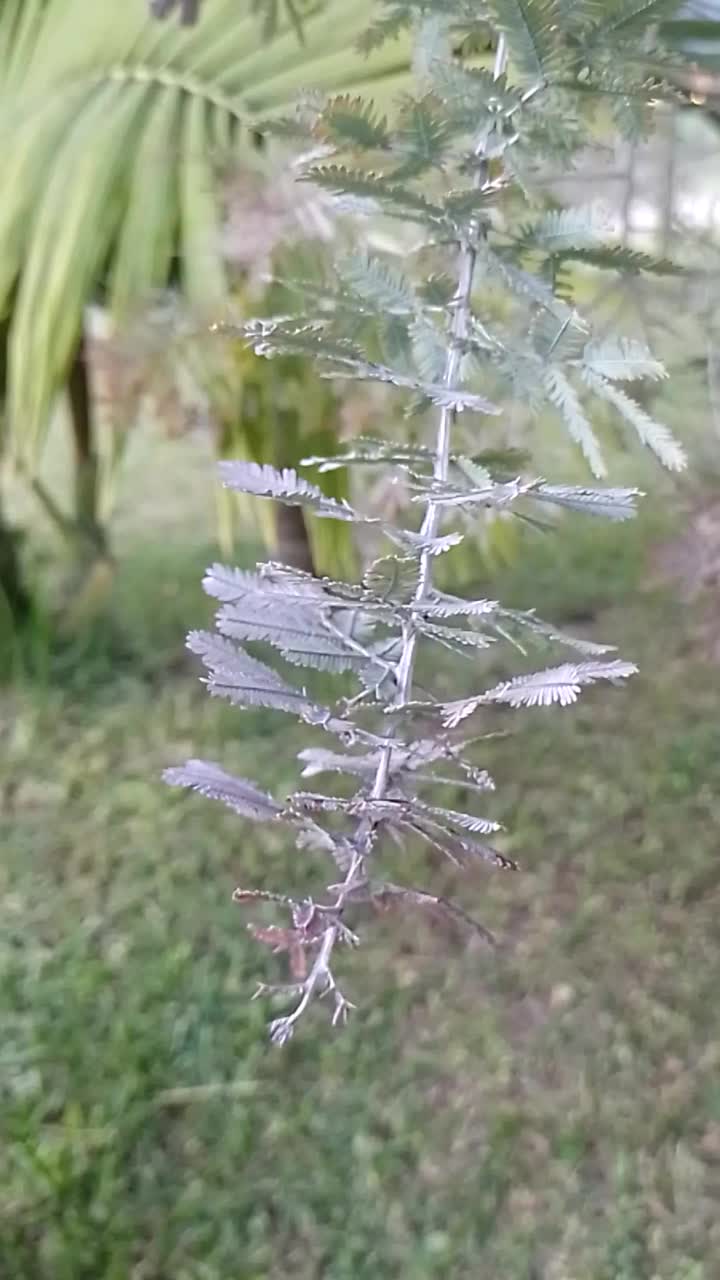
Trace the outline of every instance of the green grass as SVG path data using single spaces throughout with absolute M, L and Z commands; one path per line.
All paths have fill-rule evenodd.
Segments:
M 127 524 L 113 618 L 72 648 L 50 648 L 43 675 L 0 693 L 1 808 L 0 1044 L 0 1276 L 15 1280 L 374 1280 L 384 1277 L 532 1280 L 714 1280 L 720 1255 L 720 1007 L 718 1003 L 720 681 L 688 651 L 693 622 L 666 593 L 644 589 L 649 528 L 598 529 L 531 541 L 523 561 L 492 585 L 514 604 L 536 604 L 559 622 L 573 619 L 641 663 L 642 673 L 625 691 L 591 690 L 578 708 L 500 717 L 510 736 L 488 744 L 488 762 L 499 782 L 492 812 L 509 826 L 508 846 L 523 864 L 521 875 L 456 877 L 415 850 L 408 857 L 413 878 L 452 892 L 503 938 L 499 954 L 463 947 L 413 918 L 363 926 L 363 948 L 345 961 L 345 982 L 361 1008 L 346 1032 L 333 1033 L 318 1010 L 287 1050 L 273 1050 L 264 1035 L 265 1008 L 248 997 L 274 964 L 251 943 L 229 895 L 236 884 L 303 888 L 308 872 L 279 836 L 240 824 L 218 806 L 162 788 L 162 767 L 193 752 L 255 777 L 281 794 L 292 784 L 299 731 L 260 713 L 238 713 L 206 698 L 181 653 L 181 632 L 207 615 L 197 582 L 209 533 L 199 506 L 196 519 L 164 523 L 155 541 Z

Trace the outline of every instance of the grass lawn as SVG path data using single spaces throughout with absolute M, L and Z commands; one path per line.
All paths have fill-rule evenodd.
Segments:
M 248 997 L 274 964 L 252 943 L 229 896 L 236 883 L 302 889 L 306 872 L 280 836 L 241 824 L 217 805 L 169 791 L 158 782 L 162 767 L 193 753 L 222 762 L 282 793 L 293 781 L 298 731 L 262 713 L 237 713 L 207 698 L 181 655 L 182 631 L 207 616 L 197 579 L 212 551 L 204 498 L 153 533 L 120 520 L 123 554 L 112 627 L 36 678 L 0 692 L 1 810 L 0 1277 L 9 1280 L 371 1280 L 386 1277 L 510 1280 L 715 1280 L 720 1256 L 720 924 L 720 675 L 694 652 L 694 614 L 648 583 L 648 527 L 599 529 L 531 541 L 526 559 L 491 584 L 511 603 L 534 604 L 566 626 L 600 602 L 590 630 L 643 668 L 626 690 L 592 690 L 577 708 L 502 717 L 511 734 L 488 744 L 488 763 L 499 784 L 492 814 L 507 823 L 521 875 L 456 877 L 413 850 L 409 878 L 450 891 L 501 935 L 499 953 L 464 947 L 416 919 L 365 925 L 363 948 L 347 961 L 346 985 L 361 1007 L 347 1031 L 332 1033 L 319 1010 L 285 1051 L 270 1048 L 263 1032 L 268 1010 Z

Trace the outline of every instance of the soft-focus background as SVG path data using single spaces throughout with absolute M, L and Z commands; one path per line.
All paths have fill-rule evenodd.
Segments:
M 302 367 L 285 368 L 280 390 L 262 365 L 219 346 L 192 365 L 193 334 L 228 304 L 269 306 L 260 277 L 284 236 L 334 235 L 327 211 L 287 196 L 287 180 L 253 152 L 234 162 L 231 126 L 183 107 L 173 150 L 157 142 L 176 105 L 160 95 L 137 99 L 132 128 L 106 118 L 120 106 L 121 75 L 97 118 L 85 98 L 59 134 L 44 132 L 43 101 L 68 103 L 68 86 L 140 52 L 179 78 L 194 57 L 229 100 L 254 85 L 260 111 L 306 84 L 358 85 L 372 76 L 313 44 L 265 47 L 251 23 L 231 45 L 228 0 L 211 0 L 195 35 L 146 24 L 138 0 L 130 28 L 109 7 L 69 0 L 49 51 L 25 64 L 0 41 L 0 131 L 11 149 L 0 208 L 0 283 L 5 290 L 7 419 L 0 524 L 4 593 L 0 607 L 0 1277 L 12 1280 L 374 1280 L 386 1276 L 524 1280 L 713 1280 L 720 1272 L 720 913 L 720 400 L 717 221 L 720 166 L 711 4 L 688 5 L 698 47 L 697 109 L 660 114 L 656 138 L 591 154 L 571 179 L 547 174 L 566 199 L 603 202 L 626 243 L 686 255 L 694 271 L 683 279 L 590 282 L 589 305 L 658 348 L 673 374 L 652 399 L 691 453 L 689 473 L 669 478 L 617 441 L 611 478 L 641 485 L 648 496 L 634 525 L 566 522 L 551 536 L 489 528 L 459 568 L 465 583 L 612 644 L 642 668 L 627 690 L 590 692 L 576 708 L 514 715 L 506 736 L 488 744 L 487 763 L 499 782 L 494 815 L 508 825 L 520 876 L 456 878 L 409 849 L 417 875 L 479 915 L 504 942 L 493 956 L 416 921 L 369 924 L 345 980 L 361 1008 L 345 1032 L 332 1034 L 319 1013 L 282 1052 L 267 1045 L 264 1008 L 248 998 L 267 968 L 230 899 L 235 884 L 303 888 L 300 857 L 277 835 L 243 825 L 217 806 L 164 789 L 161 769 L 196 753 L 284 793 L 294 776 L 302 732 L 262 711 L 240 713 L 206 698 L 182 637 L 210 616 L 198 582 L 207 563 L 222 556 L 252 565 L 269 540 L 302 563 L 311 553 L 302 531 L 218 503 L 214 458 L 234 451 L 287 463 L 359 428 L 374 406 L 337 400 Z M 582 476 L 555 421 L 533 427 L 510 405 L 510 432 L 549 476 Z M 395 46 L 374 73 L 382 95 L 402 81 L 405 53 Z M 114 190 L 141 181 L 130 227 L 119 225 Z M 349 566 L 350 548 L 314 541 L 315 561 Z M 223 179 L 209 186 L 203 164 L 220 149 Z M 27 0 L 28 48 L 44 5 Z M 201 64 L 198 41 L 214 39 L 214 55 Z M 83 343 L 68 316 L 85 314 Z

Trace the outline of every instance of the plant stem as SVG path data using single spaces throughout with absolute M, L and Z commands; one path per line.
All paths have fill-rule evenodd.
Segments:
M 78 543 L 80 557 L 91 560 L 107 557 L 107 538 L 99 514 L 99 460 L 97 452 L 85 337 L 81 336 L 71 369 L 68 384 L 70 407 L 70 424 L 74 447 L 74 478 L 75 484 L 74 507 L 74 530 Z
M 33 477 L 30 481 L 30 487 L 33 493 L 43 508 L 47 516 L 68 543 L 72 544 L 75 532 L 74 523 L 61 509 L 49 491 L 38 477 Z
M 471 315 L 471 301 L 481 229 L 479 219 L 472 219 L 459 249 L 458 280 L 442 385 L 449 388 L 456 386 Z M 333 908 L 339 915 L 350 893 L 365 876 L 365 860 L 370 851 L 375 823 L 365 816 L 360 822 L 354 839 L 355 853 L 345 878 L 339 889 Z M 302 999 L 292 1014 L 280 1021 L 290 1034 L 292 1026 L 304 1011 L 322 975 L 329 977 L 332 952 L 340 932 L 339 924 L 330 924 L 323 934 L 319 951 L 305 986 Z M 419 630 L 411 617 L 405 626 L 402 651 L 397 666 L 397 689 L 392 705 L 399 709 L 411 699 Z M 457 413 L 454 407 L 444 407 L 440 410 L 435 443 L 433 474 L 436 481 L 445 482 L 448 474 L 451 436 Z M 371 799 L 381 799 L 387 791 L 393 748 L 390 744 L 382 750 L 371 793 Z M 432 554 L 427 550 L 422 553 L 414 604 L 421 604 L 432 590 Z M 442 505 L 429 498 L 422 526 L 422 534 L 429 541 L 437 535 Z M 482 159 L 486 141 L 483 136 L 473 149 L 477 165 L 474 185 L 481 188 L 487 176 L 487 165 Z M 504 72 L 507 55 L 505 37 L 499 35 L 493 74 L 497 80 Z
M 480 225 L 476 218 L 469 223 L 465 241 L 460 247 L 457 288 L 450 340 L 442 382 L 447 387 L 454 386 L 458 376 L 471 313 L 471 298 L 475 272 Z M 412 619 L 406 626 L 403 648 L 397 667 L 397 691 L 394 702 L 399 708 L 411 698 L 418 634 L 417 628 Z M 441 482 L 447 480 L 452 429 L 457 415 L 457 409 L 444 406 L 440 413 L 436 438 L 433 473 L 436 480 Z M 418 584 L 414 599 L 416 606 L 426 599 L 432 587 L 432 554 L 426 550 L 421 558 Z M 389 746 L 383 750 L 373 785 L 372 799 L 382 798 L 386 791 L 393 748 Z M 430 540 L 436 536 L 441 510 L 440 504 L 429 499 L 422 527 L 422 535 Z M 504 35 L 499 36 L 493 73 L 496 80 L 504 73 L 507 54 Z M 481 187 L 486 177 L 486 164 L 478 163 L 474 186 Z M 476 146 L 473 153 L 479 161 L 484 147 L 484 138 Z

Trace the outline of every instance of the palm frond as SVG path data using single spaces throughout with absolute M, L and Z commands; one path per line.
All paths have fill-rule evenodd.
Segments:
M 223 210 L 222 166 L 251 156 L 250 133 L 256 123 L 284 110 L 302 86 L 312 82 L 321 93 L 341 89 L 351 94 L 374 75 L 379 97 L 409 69 L 408 40 L 367 60 L 353 46 L 367 19 L 369 2 L 348 6 L 344 0 L 329 0 L 304 18 L 302 45 L 284 4 L 273 41 L 266 45 L 251 0 L 206 0 L 201 22 L 189 29 L 149 21 L 140 2 L 98 6 L 89 0 L 8 0 L 0 15 L 2 136 L 6 195 L 0 210 L 0 308 L 13 299 L 9 341 L 8 418 L 14 448 L 30 468 L 37 463 L 55 395 L 62 387 L 76 348 L 86 305 L 105 289 L 118 319 L 167 281 L 173 262 L 180 262 L 182 281 L 192 305 L 213 318 L 224 316 L 230 287 L 223 266 L 219 231 Z

